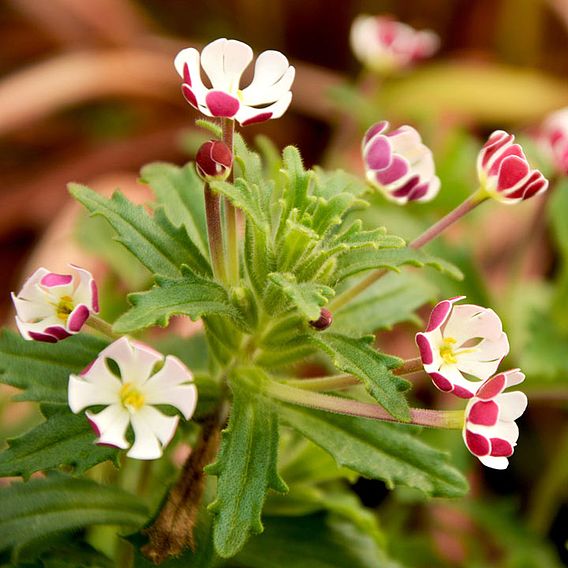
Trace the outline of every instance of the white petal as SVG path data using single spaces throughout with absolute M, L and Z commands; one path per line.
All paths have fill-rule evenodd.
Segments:
M 235 40 L 229 40 L 222 38 L 207 45 L 201 52 L 201 64 L 205 72 L 209 78 L 214 89 L 223 91 L 233 95 L 237 94 L 241 77 L 244 71 L 252 61 L 253 55 L 252 49 L 245 43 Z
M 271 113 L 271 119 L 279 118 L 287 111 L 292 99 L 292 92 L 287 92 L 282 98 L 273 104 L 262 108 L 257 108 L 241 105 L 235 117 L 236 120 L 241 124 L 262 113 Z
M 65 324 L 58 318 L 53 315 L 42 320 L 36 323 L 28 323 L 23 321 L 18 317 L 15 318 L 17 326 L 20 332 L 25 338 L 29 338 L 29 333 L 32 332 L 43 333 L 47 327 L 56 326 L 66 328 Z
M 115 379 L 116 385 L 111 385 L 107 382 L 100 383 L 88 381 L 81 377 L 76 375 L 71 375 L 69 379 L 68 392 L 68 400 L 71 411 L 77 413 L 89 406 L 119 404 L 120 402 L 119 393 L 120 385 L 119 381 Z
M 186 66 L 187 64 L 191 80 L 191 84 L 190 86 L 197 100 L 199 106 L 205 106 L 205 97 L 209 89 L 205 87 L 202 81 L 201 76 L 200 58 L 199 53 L 195 48 L 187 48 L 178 53 L 174 61 L 175 68 L 180 76 L 185 80 L 184 71 L 185 64 Z M 211 115 L 207 108 L 207 115 L 211 117 Z
M 288 59 L 281 53 L 273 50 L 269 50 L 260 54 L 256 61 L 254 77 L 250 85 L 242 90 L 242 101 L 244 105 L 253 106 L 271 103 L 276 101 L 289 91 L 294 79 L 295 73 L 295 69 L 289 65 Z
M 90 272 L 75 265 L 70 265 L 78 274 L 78 278 L 75 278 L 75 288 L 73 295 L 74 305 L 85 304 L 91 312 L 93 309 L 93 293 L 92 282 L 94 282 L 94 278 Z
M 487 436 L 491 438 L 500 438 L 506 440 L 511 446 L 515 446 L 519 437 L 519 429 L 516 423 L 512 421 L 502 421 L 502 416 L 500 416 L 498 422 L 492 427 L 490 427 L 490 431 L 488 432 Z
M 86 416 L 95 425 L 99 432 L 98 443 L 109 444 L 125 450 L 130 445 L 125 437 L 126 430 L 129 424 L 130 416 L 127 410 L 119 404 L 109 406 L 98 414 L 94 414 L 89 411 L 86 412 Z
M 161 457 L 163 448 L 170 442 L 175 433 L 179 418 L 176 416 L 172 417 L 166 416 L 151 406 L 146 406 L 130 416 L 135 438 L 135 442 L 127 454 L 128 456 L 136 459 L 149 460 Z
M 502 332 L 501 336 L 496 339 L 484 339 L 472 348 L 472 351 L 466 352 L 460 355 L 460 359 L 465 360 L 478 360 L 485 361 L 502 360 L 505 355 L 509 352 L 509 342 L 506 334 Z
M 452 364 L 443 364 L 438 371 L 440 374 L 454 385 L 462 388 L 473 394 L 475 394 L 481 383 L 480 381 L 471 380 L 467 378 L 462 374 L 457 366 Z
M 501 320 L 493 310 L 470 304 L 454 306 L 452 313 L 447 322 L 444 332 L 444 337 L 452 337 L 456 339 L 458 346 L 470 339 L 475 338 L 480 338 L 499 339 L 503 333 Z
M 425 145 L 423 145 L 420 135 L 415 129 L 407 125 L 403 125 L 388 135 L 388 137 L 393 147 L 393 151 L 403 156 L 412 164 L 417 162 L 423 158 L 426 153 L 432 154 Z
M 521 416 L 527 408 L 528 402 L 527 396 L 522 391 L 513 391 L 515 392 L 506 393 L 498 395 L 494 400 L 499 406 L 500 413 L 499 414 L 499 419 L 505 421 L 510 421 L 515 420 Z
M 493 361 L 481 361 L 467 360 L 458 354 L 457 359 L 458 361 L 456 365 L 460 371 L 471 375 L 481 380 L 485 380 L 491 377 L 497 369 L 500 363 L 500 359 Z M 478 381 L 476 384 L 479 389 L 480 384 Z
M 47 296 L 43 295 L 43 301 L 32 301 L 19 298 L 12 293 L 12 299 L 19 318 L 25 322 L 32 322 L 38 320 L 40 320 L 55 314 L 55 307 L 47 302 Z
M 45 301 L 45 293 L 39 286 L 41 279 L 51 272 L 45 268 L 41 267 L 36 270 L 26 281 L 17 296 L 21 298 L 33 301 L 41 302 Z
M 515 386 L 521 383 L 525 380 L 525 375 L 518 369 L 514 369 L 503 373 L 505 374 L 506 384 L 505 388 L 512 387 L 510 386 Z
M 486 466 L 494 469 L 503 470 L 507 468 L 509 463 L 508 458 L 501 456 L 498 457 L 494 456 L 476 456 L 482 464 Z

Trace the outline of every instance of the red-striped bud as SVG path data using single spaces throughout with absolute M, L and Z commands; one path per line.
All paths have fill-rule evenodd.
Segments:
M 205 182 L 216 181 L 223 181 L 227 179 L 231 171 L 233 160 L 233 156 L 231 150 L 223 141 L 215 140 L 211 140 L 204 143 L 197 152 L 195 161 L 198 174 Z

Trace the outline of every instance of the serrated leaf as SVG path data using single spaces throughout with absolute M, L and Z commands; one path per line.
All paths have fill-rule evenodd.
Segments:
M 32 400 L 46 402 L 67 404 L 67 387 L 70 374 L 79 372 L 95 359 L 99 353 L 108 345 L 109 342 L 87 334 L 78 334 L 55 344 L 50 344 L 33 341 L 27 341 L 17 334 L 4 329 L 0 334 L 0 382 L 21 389 L 25 392 L 16 395 L 15 400 Z
M 261 533 L 263 529 L 261 513 L 266 494 L 270 488 L 278 492 L 287 492 L 287 486 L 277 473 L 278 429 L 277 416 L 270 400 L 264 398 L 255 387 L 267 379 L 265 374 L 260 368 L 240 369 L 232 376 L 233 402 L 228 427 L 223 432 L 221 448 L 216 462 L 206 468 L 207 473 L 217 476 L 217 495 L 209 510 L 215 515 L 214 536 L 214 543 L 217 553 L 224 558 L 232 557 L 240 550 L 251 535 Z
M 182 167 L 167 163 L 158 162 L 144 166 L 141 171 L 141 181 L 148 184 L 156 195 L 159 204 L 163 206 L 167 216 L 176 226 L 184 225 L 192 241 L 197 245 L 204 256 L 208 256 L 208 244 L 205 211 L 203 183 L 197 174 L 193 162 L 189 163 Z
M 94 444 L 96 437 L 84 415 L 74 415 L 69 410 L 50 415 L 47 420 L 23 435 L 8 442 L 10 446 L 0 453 L 0 477 L 15 476 L 23 476 L 25 480 L 33 473 L 40 471 L 66 466 L 72 467 L 74 475 L 79 475 L 99 463 L 109 460 L 116 462 L 118 453 L 117 449 L 106 446 L 99 446 Z
M 386 249 L 370 250 L 363 248 L 349 251 L 339 258 L 336 276 L 338 283 L 350 277 L 362 272 L 371 270 L 384 269 L 399 271 L 401 266 L 408 265 L 419 267 L 428 266 L 447 274 L 453 278 L 460 280 L 464 277 L 458 268 L 442 259 L 430 255 L 420 250 L 405 247 L 396 249 L 390 248 Z
M 69 184 L 69 192 L 94 215 L 102 215 L 117 232 L 117 239 L 145 266 L 152 272 L 169 276 L 179 276 L 182 264 L 188 264 L 195 272 L 205 275 L 211 275 L 209 263 L 189 237 L 184 227 L 175 227 L 167 218 L 162 208 L 157 208 L 152 217 L 143 206 L 133 204 L 118 191 L 109 199 L 86 187 L 78 184 Z
M 465 478 L 455 469 L 447 464 L 447 455 L 427 445 L 411 433 L 404 431 L 405 426 L 393 425 L 362 418 L 339 415 L 285 404 L 280 404 L 279 416 L 284 422 L 330 453 L 339 465 L 352 469 L 369 478 L 383 480 L 390 489 L 399 484 L 417 488 L 429 496 L 452 497 L 462 496 L 469 489 Z
M 327 304 L 330 298 L 334 297 L 334 292 L 332 288 L 315 282 L 304 282 L 300 283 L 296 282 L 295 276 L 290 273 L 271 273 L 268 278 L 281 289 L 284 294 L 296 309 L 306 316 L 307 320 L 317 320 L 320 316 L 321 308 Z
M 295 209 L 302 210 L 309 204 L 308 195 L 308 190 L 313 173 L 304 169 L 302 159 L 299 150 L 293 146 L 288 146 L 283 151 L 283 167 L 282 171 L 287 180 L 287 186 L 283 196 L 285 200 L 288 210 Z
M 373 336 L 362 338 L 354 338 L 334 333 L 327 332 L 311 335 L 311 341 L 332 358 L 333 363 L 337 369 L 355 376 L 362 380 L 369 393 L 394 417 L 402 421 L 410 421 L 410 416 L 408 404 L 404 396 L 400 391 L 408 388 L 408 382 L 390 372 L 391 369 L 400 365 L 400 359 L 379 352 L 372 345 Z
M 130 294 L 129 299 L 133 307 L 115 322 L 113 328 L 117 333 L 125 333 L 155 325 L 166 326 L 173 315 L 185 315 L 194 320 L 207 315 L 216 315 L 228 317 L 237 322 L 242 322 L 239 312 L 230 302 L 226 290 L 220 284 L 197 275 L 184 266 L 182 278 L 156 277 L 157 286 L 146 292 Z
M 146 522 L 148 511 L 139 498 L 118 488 L 101 485 L 89 480 L 72 478 L 61 475 L 57 475 L 42 479 L 34 479 L 26 483 L 14 483 L 0 491 L 1 506 L 0 511 L 0 550 L 23 546 L 32 541 L 62 532 L 80 529 L 93 525 L 101 524 L 138 526 Z
M 380 329 L 389 329 L 396 324 L 403 322 L 421 323 L 420 318 L 415 314 L 415 310 L 427 303 L 437 299 L 437 288 L 427 280 L 414 273 L 407 272 L 399 274 L 388 274 L 379 280 L 367 290 L 338 311 L 334 312 L 334 330 L 347 330 L 360 333 L 372 333 Z

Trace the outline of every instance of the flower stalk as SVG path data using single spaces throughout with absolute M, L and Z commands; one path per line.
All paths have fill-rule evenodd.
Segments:
M 273 382 L 267 388 L 267 394 L 278 400 L 298 405 L 339 414 L 361 417 L 390 422 L 399 422 L 382 407 L 377 405 L 296 388 L 280 383 Z M 464 411 L 440 411 L 424 409 L 410 408 L 411 419 L 410 424 L 436 428 L 451 429 L 462 429 L 464 422 Z
M 206 217 L 209 247 L 213 273 L 215 277 L 224 282 L 227 280 L 223 250 L 223 241 L 220 202 L 220 196 L 214 193 L 207 181 L 204 186 L 204 193 Z
M 112 325 L 98 316 L 91 314 L 86 324 L 90 328 L 99 332 L 107 337 L 112 340 L 114 340 L 121 336 L 113 332 Z

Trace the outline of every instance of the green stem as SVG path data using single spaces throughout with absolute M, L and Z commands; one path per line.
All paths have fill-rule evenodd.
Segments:
M 408 248 L 418 249 L 430 242 L 456 221 L 472 210 L 489 197 L 485 191 L 480 188 L 456 208 L 428 229 L 418 237 L 408 244 Z M 329 305 L 329 309 L 333 312 L 338 310 L 366 290 L 386 274 L 388 271 L 384 269 L 380 269 L 373 272 L 353 286 L 337 296 Z
M 101 318 L 95 315 L 91 314 L 87 322 L 87 326 L 94 330 L 98 331 L 113 341 L 121 336 L 112 331 L 112 325 Z
M 238 232 L 239 222 L 238 211 L 226 197 L 224 200 L 226 229 L 227 261 L 227 270 L 229 278 L 229 282 L 234 285 L 237 285 L 239 281 L 239 261 Z M 223 118 L 222 123 L 223 141 L 231 150 L 234 156 L 234 120 L 229 118 Z M 233 182 L 233 169 L 227 181 Z
M 211 261 L 214 276 L 225 283 L 227 279 L 224 260 L 223 247 L 223 241 L 220 204 L 220 197 L 212 191 L 207 181 L 204 186 L 204 191 L 205 207 L 208 237 Z
M 267 393 L 277 400 L 298 405 L 345 415 L 356 416 L 390 422 L 399 422 L 383 408 L 378 405 L 295 388 L 281 383 L 271 382 L 267 388 Z M 439 411 L 424 409 L 410 408 L 411 424 L 419 425 L 436 428 L 453 429 L 462 429 L 464 420 L 464 411 Z

